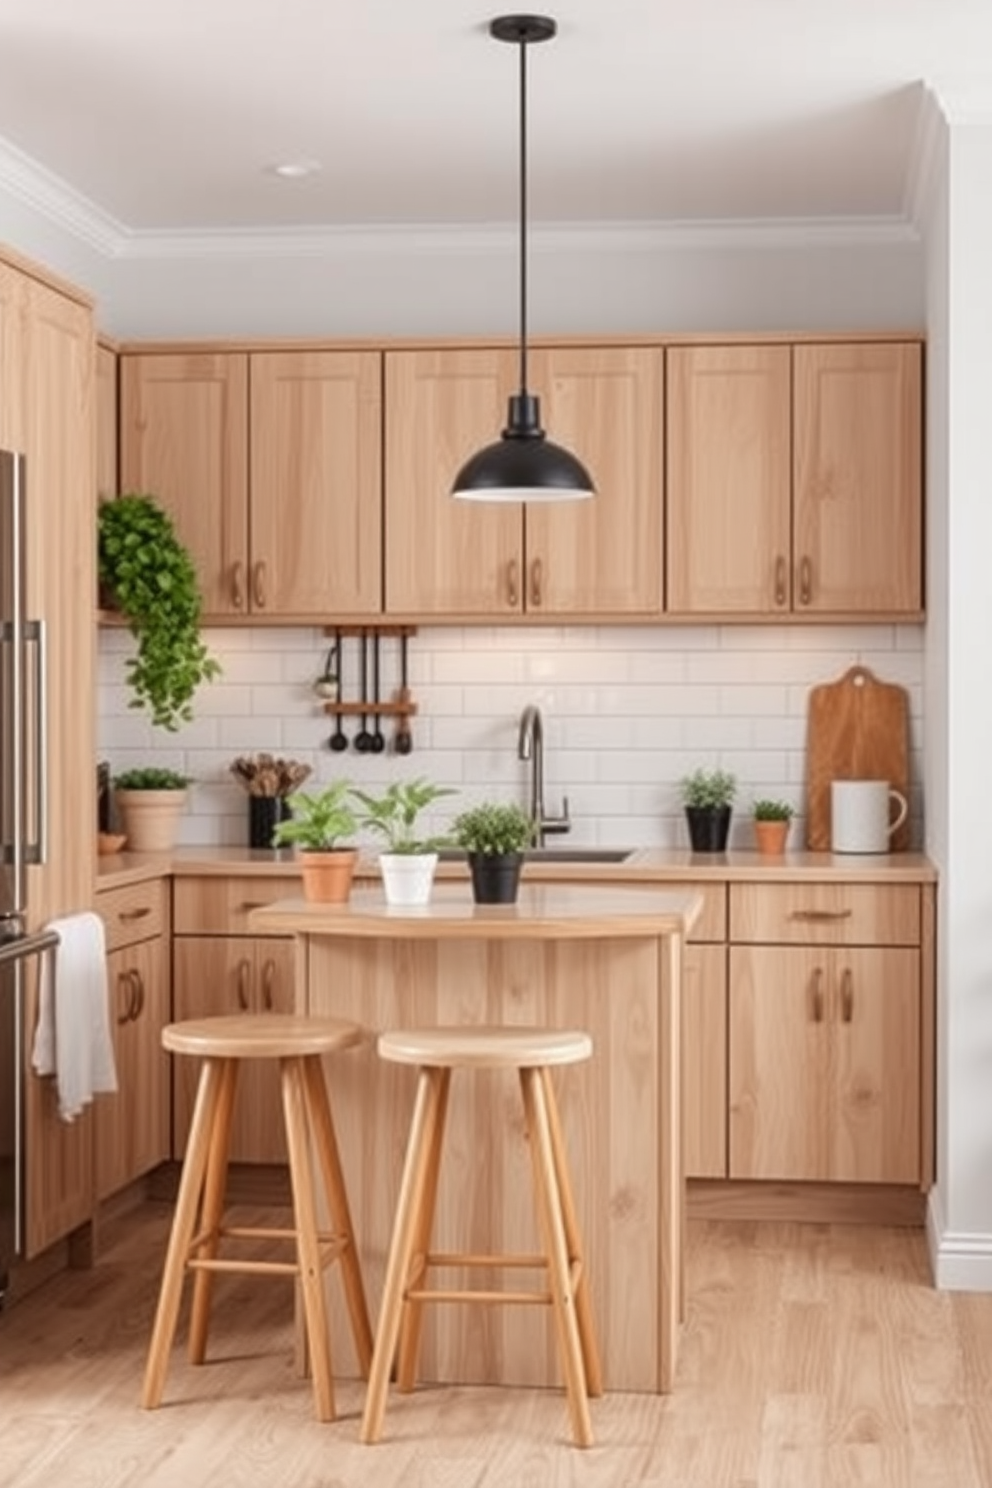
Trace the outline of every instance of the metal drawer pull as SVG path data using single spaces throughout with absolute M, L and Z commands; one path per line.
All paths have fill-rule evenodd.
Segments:
M 813 970 L 811 995 L 812 1005 L 813 1021 L 820 1024 L 823 1020 L 824 1003 L 823 998 L 823 969 L 818 967 Z
M 263 998 L 263 1005 L 266 1011 L 272 1011 L 274 1003 L 273 998 L 273 988 L 275 977 L 275 963 L 271 958 L 264 963 L 262 976 Z
M 264 901 L 242 901 L 239 907 L 240 912 L 246 913 L 264 907 Z
M 237 975 L 237 992 L 239 1008 L 243 1011 L 248 1011 L 249 1005 L 249 991 L 250 963 L 247 959 L 243 959 L 238 962 Z
M 786 587 L 786 559 L 781 555 L 776 558 L 775 566 L 774 597 L 775 605 L 784 606 L 787 598 Z
M 517 608 L 519 601 L 519 569 L 518 562 L 514 559 L 509 562 L 507 568 L 507 596 L 510 607 Z
M 801 605 L 809 605 L 812 600 L 812 565 L 809 557 L 803 557 L 800 562 L 800 590 L 799 597 Z
M 120 971 L 117 980 L 118 994 L 119 1000 L 123 989 L 127 990 L 126 1006 L 124 1011 L 118 1013 L 116 1021 L 119 1026 L 131 1021 L 134 998 L 134 992 L 132 979 L 133 973 L 129 971 Z
M 118 918 L 123 922 L 132 921 L 142 919 L 152 913 L 151 905 L 142 907 L 120 911 Z
M 256 608 L 263 608 L 267 605 L 266 584 L 266 565 L 264 561 L 258 561 L 254 566 L 253 578 L 254 602 Z
M 850 918 L 853 914 L 853 908 L 848 908 L 841 910 L 805 909 L 790 911 L 789 919 L 806 922 L 835 922 Z
M 530 602 L 533 607 L 540 607 L 543 603 L 543 564 L 541 558 L 534 558 L 531 567 L 531 597 Z
M 841 977 L 841 1010 L 842 1022 L 850 1024 L 853 1020 L 853 975 L 850 968 L 845 968 Z
M 233 582 L 232 600 L 235 609 L 245 609 L 245 595 L 244 564 L 238 560 L 233 566 L 232 578 Z

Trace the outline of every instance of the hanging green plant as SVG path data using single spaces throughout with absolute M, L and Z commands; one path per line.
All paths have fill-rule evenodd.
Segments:
M 127 493 L 98 506 L 98 577 L 113 606 L 124 616 L 137 643 L 136 654 L 126 662 L 126 679 L 134 694 L 130 707 L 147 709 L 154 724 L 172 732 L 192 719 L 192 698 L 198 686 L 220 674 L 220 664 L 210 654 L 200 635 L 201 593 L 191 557 L 177 536 L 171 519 L 151 494 Z

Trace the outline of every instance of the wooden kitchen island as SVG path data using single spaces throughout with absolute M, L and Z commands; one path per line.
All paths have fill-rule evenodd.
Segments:
M 374 1036 L 382 1030 L 420 1025 L 518 1025 L 584 1029 L 593 1036 L 594 1057 L 555 1078 L 588 1263 L 607 1389 L 658 1392 L 672 1388 L 682 1305 L 682 1232 L 684 1215 L 680 1111 L 681 968 L 685 937 L 702 906 L 699 894 L 640 888 L 523 884 L 515 906 L 476 906 L 466 883 L 436 885 L 432 903 L 421 909 L 388 908 L 379 889 L 357 889 L 342 908 L 289 899 L 250 912 L 252 932 L 296 936 L 297 1010 L 353 1019 L 371 1032 L 367 1046 L 332 1063 L 332 1101 L 371 1310 L 377 1315 L 414 1093 L 416 1070 L 377 1060 Z M 516 1075 L 485 1070 L 454 1079 L 432 1249 L 531 1252 L 539 1247 Z M 427 1309 L 420 1376 L 447 1383 L 560 1384 L 550 1309 L 456 1307 Z M 350 1337 L 337 1286 L 328 1283 L 333 1344 Z M 336 1355 L 338 1373 L 349 1364 Z

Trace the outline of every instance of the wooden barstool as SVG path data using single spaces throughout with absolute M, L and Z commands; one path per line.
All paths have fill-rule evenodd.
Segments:
M 477 1301 L 489 1304 L 536 1303 L 552 1307 L 573 1435 L 578 1446 L 592 1445 L 588 1397 L 602 1394 L 602 1379 L 585 1267 L 550 1068 L 589 1059 L 593 1045 L 588 1033 L 534 1029 L 463 1027 L 407 1030 L 381 1034 L 377 1053 L 385 1060 L 419 1066 L 418 1085 L 391 1242 L 361 1433 L 363 1443 L 377 1442 L 382 1428 L 390 1372 L 396 1355 L 397 1382 L 401 1391 L 414 1388 L 423 1306 L 432 1301 Z M 519 1073 L 544 1253 L 536 1255 L 442 1254 L 429 1251 L 451 1074 L 454 1068 L 516 1068 Z M 546 1289 L 507 1292 L 426 1287 L 427 1273 L 432 1266 L 497 1267 L 541 1267 L 546 1273 Z
M 360 1025 L 337 1019 L 263 1014 L 219 1016 L 168 1024 L 162 1031 L 162 1044 L 173 1053 L 203 1059 L 140 1401 L 146 1409 L 160 1405 L 186 1272 L 195 1273 L 188 1345 L 189 1361 L 201 1364 L 205 1359 L 213 1274 L 221 1272 L 298 1276 L 318 1420 L 335 1419 L 334 1395 L 322 1272 L 333 1260 L 340 1260 L 343 1287 L 360 1369 L 367 1378 L 372 1354 L 371 1329 L 321 1058 L 356 1045 L 365 1037 Z M 271 1058 L 279 1060 L 295 1225 L 290 1229 L 225 1227 L 223 1221 L 229 1142 L 240 1061 Z M 295 1260 L 280 1261 L 218 1255 L 221 1242 L 274 1239 L 295 1243 Z M 332 1231 L 318 1232 L 316 1193 L 310 1153 L 311 1142 L 322 1174 Z

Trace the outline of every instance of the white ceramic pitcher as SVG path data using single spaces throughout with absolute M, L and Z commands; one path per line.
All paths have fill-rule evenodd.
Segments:
M 845 780 L 831 782 L 831 848 L 836 853 L 886 854 L 890 849 L 890 837 L 904 822 L 908 814 L 908 803 L 904 795 L 883 780 Z M 893 816 L 893 802 L 896 808 Z

